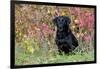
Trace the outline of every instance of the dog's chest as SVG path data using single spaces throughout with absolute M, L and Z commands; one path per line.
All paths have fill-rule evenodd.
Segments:
M 58 32 L 60 33 L 57 33 L 57 38 L 59 39 L 63 39 L 68 36 L 67 35 L 67 34 L 62 32 Z

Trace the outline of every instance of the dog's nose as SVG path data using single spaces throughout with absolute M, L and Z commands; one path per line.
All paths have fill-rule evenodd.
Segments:
M 59 27 L 59 31 L 62 31 L 64 29 L 61 27 Z

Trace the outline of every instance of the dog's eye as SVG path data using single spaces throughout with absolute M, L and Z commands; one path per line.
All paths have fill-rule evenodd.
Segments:
M 60 18 L 59 20 L 58 18 L 57 22 L 61 22 Z
M 62 22 L 65 22 L 65 19 L 62 19 Z

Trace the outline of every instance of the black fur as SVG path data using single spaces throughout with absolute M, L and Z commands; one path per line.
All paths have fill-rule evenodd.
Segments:
M 78 45 L 78 41 L 74 35 L 73 34 L 69 27 L 69 25 L 71 22 L 70 18 L 66 16 L 60 16 L 56 17 L 53 19 L 54 23 L 57 27 L 56 35 L 56 39 L 55 40 L 58 47 L 58 51 L 61 52 L 68 53 L 73 51 Z

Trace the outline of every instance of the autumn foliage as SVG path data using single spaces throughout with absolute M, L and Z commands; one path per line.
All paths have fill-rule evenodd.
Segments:
M 45 58 L 40 60 L 44 61 L 46 58 L 48 61 L 49 57 L 56 55 L 54 54 L 57 54 L 57 47 L 55 43 L 55 37 L 56 29 L 52 21 L 54 17 L 59 16 L 69 16 L 71 18 L 71 22 L 70 27 L 72 31 L 77 38 L 79 42 L 79 47 L 73 52 L 87 52 L 85 53 L 93 52 L 94 50 L 94 31 L 95 25 L 94 27 L 95 20 L 94 10 L 93 8 L 75 7 L 56 6 L 40 5 L 36 5 L 20 4 L 16 4 L 15 7 L 15 34 L 16 52 L 16 60 L 18 60 L 18 54 L 19 56 L 17 49 L 20 48 L 21 48 L 22 51 L 23 49 L 23 53 L 36 54 L 34 53 L 43 54 L 41 55 Z M 26 61 L 25 63 L 27 63 Z

